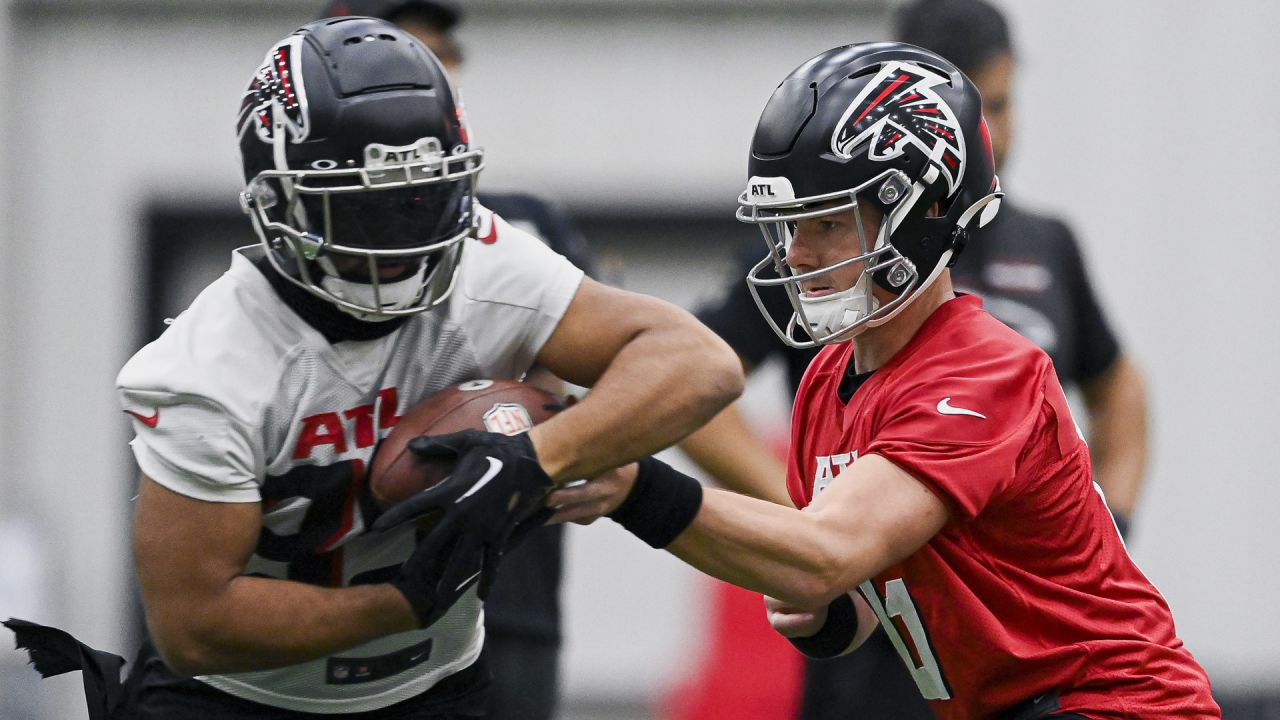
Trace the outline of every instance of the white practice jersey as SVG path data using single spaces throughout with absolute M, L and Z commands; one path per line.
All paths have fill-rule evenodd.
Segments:
M 262 502 L 263 512 L 261 538 L 245 573 L 331 586 L 388 581 L 414 548 L 413 529 L 369 535 L 356 500 L 375 446 L 408 407 L 451 384 L 475 378 L 518 378 L 526 371 L 563 316 L 582 279 L 582 272 L 530 235 L 482 210 L 481 239 L 467 239 L 454 292 L 442 306 L 412 317 L 396 331 L 380 339 L 331 343 L 284 304 L 249 257 L 256 249 L 237 250 L 228 271 L 204 290 L 158 339 L 140 350 L 124 367 L 117 380 L 122 406 L 133 417 L 136 436 L 131 444 L 140 469 L 159 484 L 184 495 L 208 502 Z M 332 714 L 373 710 L 413 697 L 477 660 L 483 640 L 481 603 L 472 590 L 431 628 L 384 637 L 333 656 L 275 670 L 199 677 L 209 685 L 247 700 L 297 711 Z

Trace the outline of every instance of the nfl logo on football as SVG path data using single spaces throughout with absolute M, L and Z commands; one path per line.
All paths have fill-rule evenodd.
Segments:
M 526 431 L 531 428 L 533 424 L 529 415 L 525 408 L 519 404 L 509 403 L 501 403 L 493 406 L 483 416 L 483 422 L 486 429 L 490 432 L 508 435 L 515 435 Z

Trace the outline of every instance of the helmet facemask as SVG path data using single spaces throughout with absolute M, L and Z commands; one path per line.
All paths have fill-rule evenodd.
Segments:
M 752 268 L 747 278 L 750 292 L 776 334 L 788 345 L 802 349 L 850 339 L 868 327 L 874 327 L 890 320 L 922 289 L 936 277 L 936 272 L 922 282 L 920 270 L 892 244 L 891 236 L 911 210 L 924 198 L 921 187 L 912 187 L 904 172 L 890 169 L 854 188 L 818 196 L 795 198 L 787 178 L 752 178 L 746 191 L 739 198 L 738 220 L 758 225 L 765 239 L 770 253 Z M 786 262 L 798 222 L 849 212 L 856 225 L 858 252 L 831 264 L 801 273 Z M 859 262 L 863 266 L 852 286 L 823 295 L 812 296 L 802 289 L 803 284 Z M 785 329 L 779 326 L 768 313 L 758 288 L 779 287 L 785 289 L 794 311 Z M 863 204 L 871 204 L 883 213 L 879 227 L 871 241 L 860 210 Z M 873 289 L 877 284 L 895 296 L 882 304 Z M 777 278 L 763 276 L 771 266 L 777 272 Z
M 249 182 L 241 200 L 273 265 L 285 278 L 363 321 L 381 321 L 422 312 L 444 301 L 451 292 L 465 238 L 474 230 L 476 177 L 483 166 L 482 150 L 460 148 L 446 155 L 435 137 L 427 137 L 410 146 L 393 147 L 372 143 L 365 148 L 363 167 L 262 171 Z

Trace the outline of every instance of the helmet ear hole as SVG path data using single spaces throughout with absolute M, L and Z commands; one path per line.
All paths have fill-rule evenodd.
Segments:
M 960 197 L 960 193 L 956 193 L 948 195 L 946 188 L 929 208 L 925 217 L 934 218 L 941 218 L 953 216 L 956 209 L 956 204 Z

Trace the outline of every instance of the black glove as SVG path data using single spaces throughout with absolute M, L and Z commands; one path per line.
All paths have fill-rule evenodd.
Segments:
M 443 554 L 440 559 L 433 559 L 430 577 L 438 578 L 437 593 L 450 593 L 444 578 L 463 580 L 479 572 L 479 596 L 486 597 L 499 561 L 516 527 L 538 511 L 553 483 L 538 462 L 533 445 L 526 434 L 511 436 L 474 430 L 465 430 L 447 435 L 415 437 L 407 445 L 411 451 L 425 458 L 457 458 L 452 473 L 442 482 L 392 507 L 374 523 L 373 530 L 381 531 L 430 514 L 439 513 L 440 519 L 421 541 L 415 555 L 425 550 Z
M 504 548 L 504 552 L 509 551 L 520 545 L 535 531 L 546 526 L 546 522 L 555 514 L 555 508 L 543 507 L 539 509 L 535 509 L 531 515 L 517 524 L 513 530 Z
M 547 508 L 534 512 L 530 517 L 516 525 L 505 546 L 492 558 L 485 552 L 486 547 L 475 535 L 464 533 L 450 537 L 429 533 L 419 541 L 412 556 L 400 568 L 398 574 L 391 582 L 410 602 L 423 628 L 430 626 L 440 619 L 476 581 L 485 580 L 477 594 L 482 600 L 486 598 L 502 554 L 518 545 L 554 514 L 554 510 Z
M 463 542 L 464 538 L 455 536 L 447 537 L 430 533 L 420 538 L 411 557 L 402 564 L 391 584 L 405 596 L 413 608 L 421 627 L 428 627 L 440 619 L 480 577 L 484 559 L 483 547 L 474 542 Z

